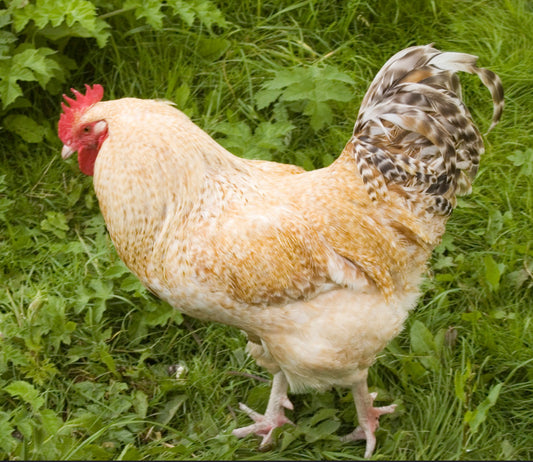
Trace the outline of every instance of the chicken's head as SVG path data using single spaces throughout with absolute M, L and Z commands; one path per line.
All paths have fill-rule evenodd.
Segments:
M 86 94 L 84 95 L 73 88 L 71 90 L 75 98 L 71 98 L 63 95 L 65 101 L 61 105 L 63 111 L 60 117 L 58 128 L 58 136 L 64 144 L 61 154 L 63 159 L 66 159 L 75 152 L 78 151 L 78 161 L 81 171 L 88 175 L 93 175 L 95 162 L 100 148 L 107 135 L 107 124 L 104 120 L 90 121 L 84 121 L 83 116 L 87 110 L 102 99 L 104 90 L 101 85 L 96 84 L 91 87 L 86 84 Z

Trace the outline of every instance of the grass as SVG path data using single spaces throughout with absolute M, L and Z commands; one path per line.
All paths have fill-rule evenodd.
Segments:
M 533 6 L 528 0 L 413 2 L 384 1 L 287 1 L 216 2 L 228 24 L 209 29 L 166 19 L 162 30 L 155 31 L 134 18 L 110 17 L 114 33 L 106 48 L 98 50 L 90 40 L 73 39 L 69 51 L 80 63 L 68 87 L 97 82 L 105 85 L 107 98 L 127 96 L 169 98 L 199 124 L 235 151 L 249 156 L 246 146 L 259 145 L 253 155 L 310 167 L 326 166 L 340 151 L 351 132 L 359 104 L 373 76 L 390 55 L 409 45 L 434 42 L 439 49 L 468 52 L 480 56 L 480 63 L 502 76 L 507 104 L 501 124 L 486 139 L 487 150 L 471 195 L 461 200 L 448 225 L 444 243 L 435 251 L 422 298 L 399 337 L 384 351 L 370 372 L 369 384 L 381 403 L 398 403 L 397 413 L 382 419 L 375 459 L 526 460 L 533 458 L 533 324 L 531 315 L 533 258 L 533 94 L 530 77 L 533 71 Z M 248 420 L 237 411 L 239 400 L 263 410 L 269 393 L 268 375 L 244 353 L 245 339 L 236 329 L 183 317 L 145 291 L 121 264 L 105 231 L 90 179 L 81 175 L 75 162 L 60 162 L 60 142 L 29 145 L 8 134 L 0 140 L 0 262 L 2 290 L 0 294 L 0 453 L 4 459 L 205 459 L 294 460 L 362 458 L 363 443 L 341 444 L 337 436 L 352 430 L 356 418 L 350 393 L 345 390 L 294 395 L 295 410 L 290 416 L 298 426 L 279 429 L 277 446 L 267 452 L 258 452 L 255 438 L 236 440 L 230 431 Z M 294 102 L 280 101 L 258 110 L 257 95 L 279 70 L 322 69 L 324 65 L 350 76 L 353 98 L 325 99 L 332 116 L 315 115 L 324 127 L 314 130 L 305 109 L 306 95 Z M 488 128 L 491 112 L 489 93 L 473 79 L 466 79 L 465 95 L 482 129 Z M 59 114 L 59 101 L 43 93 L 34 104 L 56 121 Z

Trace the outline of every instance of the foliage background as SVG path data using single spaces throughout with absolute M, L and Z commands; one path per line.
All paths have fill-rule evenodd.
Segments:
M 486 139 L 487 150 L 472 195 L 461 200 L 441 246 L 436 249 L 421 300 L 402 334 L 389 345 L 370 372 L 370 384 L 381 403 L 398 403 L 397 413 L 382 419 L 375 459 L 532 459 L 533 455 L 533 332 L 532 320 L 533 98 L 533 2 L 524 0 L 400 1 L 387 0 L 305 1 L 118 0 L 17 0 L 0 3 L 0 91 L 2 130 L 0 141 L 0 456 L 5 459 L 355 459 L 363 455 L 363 443 L 341 444 L 337 436 L 352 430 L 356 418 L 349 390 L 293 396 L 295 427 L 280 428 L 277 447 L 260 454 L 255 438 L 236 440 L 230 431 L 248 419 L 236 411 L 240 400 L 262 411 L 268 396 L 270 378 L 244 352 L 245 338 L 235 329 L 185 318 L 147 293 L 118 259 L 104 228 L 89 178 L 81 176 L 75 161 L 61 163 L 56 132 L 61 94 L 90 82 L 104 84 L 107 99 L 128 96 L 169 99 L 237 155 L 299 164 L 309 169 L 330 164 L 350 135 L 359 104 L 373 76 L 390 56 L 406 46 L 434 42 L 439 49 L 472 53 L 503 78 L 507 104 L 502 122 Z M 489 93 L 474 79 L 464 75 L 465 96 L 483 131 L 488 128 L 491 110 Z

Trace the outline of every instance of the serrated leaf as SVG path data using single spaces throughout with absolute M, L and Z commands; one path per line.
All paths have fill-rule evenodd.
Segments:
M 106 29 L 110 26 L 103 20 L 98 18 L 95 5 L 90 0 L 37 0 L 35 4 L 27 2 L 23 8 L 14 8 L 13 13 L 13 24 L 16 32 L 21 32 L 31 19 L 42 35 L 55 40 L 68 36 L 91 37 L 96 39 L 100 47 L 104 46 L 110 35 Z
M 289 136 L 294 127 L 291 123 L 285 121 L 277 122 L 261 122 L 252 135 L 250 127 L 243 121 L 238 122 L 225 122 L 221 123 L 216 126 L 217 131 L 227 136 L 219 141 L 223 146 L 236 155 L 250 159 L 272 160 L 274 152 L 283 152 L 287 147 L 289 143 Z
M 8 45 L 17 41 L 17 39 L 16 35 L 10 32 L 4 30 L 0 30 L 0 45 Z
M 227 23 L 220 9 L 212 2 L 208 0 L 190 0 L 186 1 L 180 0 L 170 0 L 166 3 L 172 7 L 173 11 L 185 21 L 187 25 L 192 26 L 196 18 L 210 29 L 215 24 L 221 27 L 225 27 Z
M 54 60 L 47 57 L 56 53 L 56 52 L 49 48 L 43 47 L 36 49 L 27 49 L 13 57 L 13 65 L 30 69 L 36 74 L 37 80 L 43 89 L 49 81 L 57 72 L 61 70 L 59 64 Z
M 66 235 L 65 231 L 69 230 L 66 218 L 64 214 L 59 212 L 48 211 L 50 212 L 46 212 L 46 219 L 42 220 L 40 224 L 42 229 L 46 231 L 50 231 L 54 234 L 60 239 L 65 239 Z
M 213 2 L 206 0 L 193 0 L 192 2 L 194 11 L 197 15 L 200 22 L 204 24 L 209 28 L 211 28 L 213 24 L 223 27 L 227 25 L 226 21 L 222 13 L 216 6 Z
M 103 281 L 100 279 L 93 279 L 89 284 L 93 292 L 90 297 L 96 299 L 105 301 L 113 297 L 113 283 L 110 281 Z
M 15 381 L 10 384 L 3 389 L 12 396 L 17 397 L 29 404 L 30 404 L 34 411 L 39 410 L 44 404 L 44 399 L 39 395 L 39 391 L 35 389 L 33 385 L 27 382 L 23 381 Z
M 148 24 L 152 26 L 154 29 L 158 30 L 162 28 L 164 15 L 161 11 L 162 3 L 160 0 L 149 0 L 145 1 L 133 0 L 127 0 L 122 7 L 125 9 L 134 9 L 136 19 L 144 18 Z
M 15 447 L 18 442 L 11 436 L 15 429 L 11 423 L 8 414 L 4 412 L 0 412 L 0 449 L 6 453 L 10 453 Z
M 13 102 L 20 96 L 22 96 L 22 90 L 20 86 L 17 82 L 20 81 L 29 81 L 36 80 L 35 76 L 31 70 L 23 68 L 21 69 L 17 68 L 12 65 L 12 59 L 0 61 L 0 99 L 4 108 Z
M 12 22 L 12 17 L 9 11 L 4 9 L 3 9 L 1 10 L 0 11 L 0 28 L 2 28 L 6 26 Z
M 325 102 L 309 101 L 305 107 L 304 114 L 312 116 L 310 122 L 312 128 L 316 131 L 322 128 L 327 124 L 331 123 L 333 119 L 333 114 L 329 105 Z
M 282 95 L 281 100 L 290 102 L 303 100 L 320 101 L 316 97 L 315 91 L 315 87 L 314 82 L 308 78 L 304 78 L 299 81 L 291 84 L 286 88 Z
M 310 80 L 312 69 L 298 68 L 293 69 L 284 69 L 276 71 L 275 75 L 272 80 L 269 81 L 264 84 L 264 88 L 271 89 L 283 89 L 287 87 L 292 85 L 299 84 L 304 80 Z
M 322 73 L 325 79 L 343 82 L 351 85 L 355 85 L 355 81 L 347 74 L 340 71 L 334 66 L 326 66 Z
M 174 8 L 174 10 L 188 26 L 192 26 L 194 22 L 196 15 L 191 5 L 186 3 L 182 1 L 175 1 L 173 2 L 169 2 Z
M 91 1 L 85 0 L 66 0 L 64 3 L 64 11 L 67 25 L 73 27 L 74 23 L 78 23 L 84 28 L 91 32 L 95 32 L 97 27 L 96 22 L 97 17 L 96 6 Z M 57 6 L 57 0 L 45 0 L 50 1 Z
M 346 85 L 337 81 L 329 80 L 317 80 L 313 92 L 312 99 L 319 101 L 327 101 L 332 100 L 342 102 L 349 102 L 353 97 L 353 91 Z
M 0 98 L 5 108 L 23 94 L 22 90 L 17 81 L 37 81 L 43 87 L 48 83 L 50 79 L 60 71 L 60 65 L 54 60 L 47 57 L 56 52 L 46 47 L 35 49 L 26 45 L 17 53 L 9 59 L 0 60 Z
M 280 90 L 276 89 L 264 88 L 256 93 L 254 97 L 256 104 L 257 109 L 263 109 L 273 102 L 280 96 L 282 92 Z
M 262 109 L 277 99 L 281 102 L 303 102 L 302 109 L 290 109 L 298 110 L 311 117 L 311 126 L 316 131 L 333 121 L 333 116 L 330 101 L 346 102 L 351 100 L 354 95 L 348 84 L 354 83 L 350 77 L 332 66 L 321 67 L 313 66 L 306 68 L 297 68 L 277 71 L 272 79 L 263 85 L 262 89 L 255 96 L 256 105 L 258 109 Z

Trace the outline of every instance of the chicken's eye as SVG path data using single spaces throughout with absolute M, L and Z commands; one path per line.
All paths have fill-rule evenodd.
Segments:
M 89 126 L 85 126 L 83 129 L 84 133 L 89 133 L 91 129 Z

